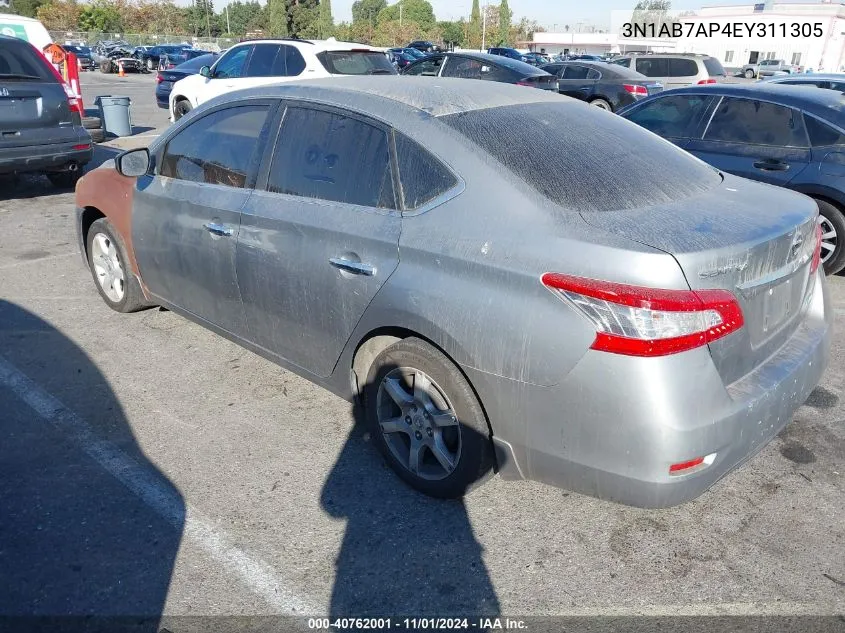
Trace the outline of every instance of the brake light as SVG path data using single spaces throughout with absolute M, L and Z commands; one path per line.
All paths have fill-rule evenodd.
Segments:
M 648 96 L 648 91 L 646 87 L 641 85 L 637 85 L 623 84 L 623 88 L 629 93 L 635 96 Z
M 820 264 L 820 254 L 822 242 L 822 232 L 820 224 L 817 223 L 814 234 L 815 236 L 815 244 L 811 261 L 810 270 L 810 274 L 811 276 L 815 274 Z
M 73 150 L 83 150 L 90 149 L 91 145 L 89 144 L 77 144 L 72 147 Z
M 156 83 L 160 83 L 164 81 L 164 79 L 161 73 L 157 73 L 156 78 Z
M 59 83 L 61 84 L 66 94 L 70 111 L 80 114 L 80 116 L 84 116 L 84 109 L 81 101 L 66 82 L 55 66 L 39 51 L 45 63 Z
M 744 324 L 742 310 L 735 296 L 726 290 L 714 289 L 693 291 L 657 289 L 577 277 L 555 273 L 545 273 L 542 278 L 542 283 L 583 314 L 595 327 L 596 337 L 590 349 L 631 356 L 650 357 L 662 356 L 698 348 L 741 329 Z
M 704 457 L 700 457 L 684 462 L 670 465 L 669 470 L 670 474 L 677 473 L 680 471 L 685 471 L 700 465 L 704 462 Z
M 529 81 L 520 81 L 515 84 L 519 86 L 529 87 L 533 87 L 533 84 L 528 82 Z
M 715 84 L 717 83 L 716 79 L 712 78 L 707 78 L 709 79 L 704 79 L 697 82 L 698 85 L 709 84 Z

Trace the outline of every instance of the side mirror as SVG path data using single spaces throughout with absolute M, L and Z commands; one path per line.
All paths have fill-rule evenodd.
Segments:
M 204 77 L 209 78 L 211 77 L 211 70 L 209 66 L 202 66 L 200 70 L 199 74 Z
M 138 177 L 146 174 L 150 166 L 150 156 L 148 148 L 142 148 L 127 151 L 120 154 L 115 158 L 115 165 L 118 172 L 122 175 L 128 177 Z

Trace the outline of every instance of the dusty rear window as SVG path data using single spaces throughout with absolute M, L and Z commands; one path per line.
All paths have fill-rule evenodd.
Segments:
M 477 110 L 444 116 L 439 119 L 459 132 L 497 159 L 532 188 L 552 201 L 566 208 L 581 211 L 605 211 L 627 209 L 679 200 L 704 191 L 720 183 L 722 179 L 716 170 L 653 134 L 618 116 L 562 102 L 530 104 Z

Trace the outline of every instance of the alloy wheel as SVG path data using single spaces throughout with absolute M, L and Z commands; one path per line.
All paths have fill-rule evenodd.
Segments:
M 428 480 L 441 480 L 451 475 L 457 466 L 461 455 L 461 430 L 454 410 L 443 390 L 425 372 L 412 368 L 402 367 L 391 370 L 384 378 L 378 388 L 376 403 L 377 419 L 385 442 L 391 453 L 402 466 L 416 476 Z
M 820 214 L 817 219 L 821 229 L 822 236 L 821 251 L 821 262 L 824 264 L 833 257 L 838 247 L 838 236 L 835 228 L 828 218 Z
M 103 233 L 97 233 L 92 240 L 92 264 L 99 284 L 107 298 L 114 303 L 119 303 L 125 295 L 125 277 L 121 262 L 115 245 L 109 236 Z

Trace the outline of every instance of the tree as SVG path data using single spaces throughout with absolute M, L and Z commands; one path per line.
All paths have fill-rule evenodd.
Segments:
M 73 0 L 68 1 L 60 0 L 53 0 L 38 7 L 36 15 L 37 19 L 41 21 L 48 30 L 65 31 L 75 30 L 77 28 L 80 15 L 82 8 Z
M 287 0 L 288 30 L 292 36 L 306 39 L 319 37 L 319 0 Z
M 479 0 L 473 0 L 473 2 L 470 19 L 468 27 L 466 42 L 468 48 L 475 49 L 480 49 L 481 47 L 482 32 L 481 13 L 479 4 Z
M 374 29 L 377 23 L 377 17 L 380 12 L 387 7 L 387 0 L 356 0 L 352 6 L 352 24 L 367 23 Z
M 319 37 L 323 39 L 330 37 L 334 35 L 334 24 L 331 6 L 331 0 L 321 0 L 319 7 L 319 20 L 318 24 L 319 28 Z
M 378 15 L 378 23 L 391 21 L 415 23 L 422 31 L 428 31 L 432 29 L 436 23 L 433 9 L 428 0 L 400 0 L 395 4 L 388 6 L 380 11 Z
M 260 3 L 256 1 L 249 1 L 235 0 L 234 2 L 230 2 L 227 7 L 228 15 L 228 28 L 233 34 L 241 36 L 246 34 L 247 32 L 264 28 L 264 12 Z M 221 22 L 225 24 L 226 19 L 225 10 L 221 17 Z
M 8 11 L 3 11 L 18 15 L 35 18 L 39 7 L 44 4 L 44 0 L 11 0 Z
M 532 41 L 534 33 L 539 32 L 543 32 L 546 30 L 536 21 L 522 17 L 519 22 L 511 27 L 509 41 L 514 44 L 518 44 L 519 42 Z
M 671 9 L 671 4 L 670 0 L 641 0 L 635 5 L 630 22 L 635 25 L 640 24 L 644 26 L 647 24 L 649 29 L 654 28 L 656 33 L 661 30 L 663 24 L 668 24 L 670 29 L 672 24 L 676 21 L 669 13 Z
M 94 4 L 85 6 L 82 10 L 79 16 L 78 23 L 80 30 L 86 31 L 108 33 L 121 33 L 124 29 L 123 19 L 119 11 L 115 6 L 101 0 Z
M 289 35 L 288 18 L 286 0 L 268 0 L 267 6 L 268 18 L 268 27 L 269 35 L 275 37 L 286 37 Z
M 508 0 L 501 0 L 501 3 L 499 7 L 499 20 L 497 41 L 498 45 L 506 45 L 510 43 L 509 39 L 510 35 L 511 23 L 513 15 L 511 10 L 509 9 Z
M 458 21 L 448 21 L 438 22 L 437 26 L 441 33 L 442 39 L 445 44 L 460 47 L 464 45 L 467 22 L 462 18 Z

